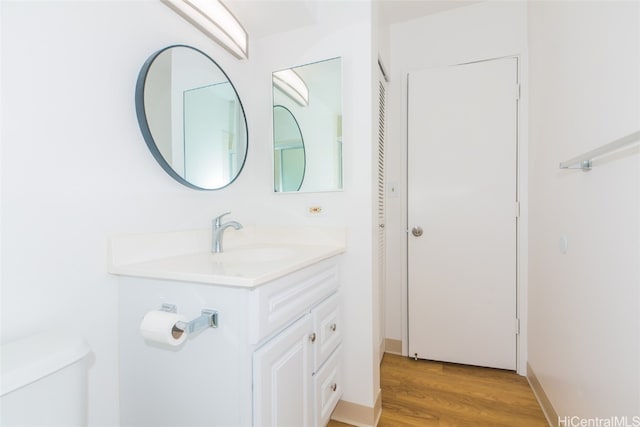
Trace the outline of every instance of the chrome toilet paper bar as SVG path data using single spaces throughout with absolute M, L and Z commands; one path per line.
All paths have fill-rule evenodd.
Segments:
M 188 322 L 184 322 L 180 321 L 176 323 L 176 327 L 183 330 L 189 334 L 193 334 L 209 327 L 216 328 L 218 327 L 218 312 L 210 309 L 201 309 L 201 316 Z M 172 304 L 162 304 L 161 311 L 164 311 L 173 313 L 177 313 L 177 306 Z

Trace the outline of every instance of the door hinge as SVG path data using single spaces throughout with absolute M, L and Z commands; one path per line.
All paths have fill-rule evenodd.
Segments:
M 521 86 L 518 82 L 516 85 L 515 92 L 515 98 L 516 100 L 520 100 L 521 96 Z
M 521 202 L 517 201 L 515 203 L 515 217 L 518 218 L 520 217 L 520 203 Z
M 515 334 L 518 335 L 520 334 L 520 321 L 517 317 L 515 320 Z

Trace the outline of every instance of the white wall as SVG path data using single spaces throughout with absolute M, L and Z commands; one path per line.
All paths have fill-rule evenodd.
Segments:
M 406 354 L 406 229 L 406 94 L 407 73 L 427 68 L 463 63 L 511 55 L 519 55 L 522 96 L 519 125 L 519 196 L 523 213 L 520 218 L 519 245 L 519 291 L 526 290 L 526 231 L 527 183 L 526 162 L 527 142 L 526 131 L 527 61 L 526 2 L 485 2 L 444 12 L 407 22 L 390 25 L 390 60 L 389 111 L 387 180 L 399 184 L 400 197 L 387 198 L 387 226 L 388 237 L 386 298 L 386 337 L 403 341 L 403 350 Z M 526 304 L 520 300 L 520 316 L 523 330 L 526 329 Z M 522 345 L 519 349 L 519 367 L 524 367 L 526 349 Z
M 251 43 L 251 60 L 237 61 L 159 2 L 0 2 L 2 13 L 2 342 L 53 326 L 86 337 L 94 352 L 89 381 L 89 425 L 94 426 L 118 425 L 117 344 L 117 278 L 106 274 L 106 243 L 109 234 L 120 233 L 207 228 L 213 216 L 230 209 L 233 218 L 245 223 L 280 224 L 347 225 L 348 249 L 343 267 L 344 289 L 346 376 L 344 400 L 372 407 L 378 388 L 373 352 L 372 266 L 371 133 L 371 12 L 368 3 L 319 2 L 319 25 Z M 148 56 L 161 47 L 178 43 L 190 44 L 210 54 L 230 76 L 245 106 L 249 130 L 249 153 L 243 174 L 229 187 L 215 192 L 198 192 L 182 186 L 165 174 L 148 152 L 137 125 L 134 104 L 134 89 L 138 71 Z M 335 56 L 343 56 L 345 192 L 308 194 L 272 194 L 271 71 Z M 307 206 L 321 204 L 326 214 L 316 218 L 306 217 Z
M 261 133 L 253 136 L 253 141 L 259 141 L 253 158 L 265 159 L 258 166 L 264 179 L 256 194 L 266 196 L 264 205 L 278 204 L 280 217 L 272 220 L 284 223 L 295 221 L 318 222 L 348 225 L 348 239 L 343 272 L 344 317 L 346 321 L 345 358 L 345 392 L 343 400 L 369 407 L 373 406 L 379 385 L 375 375 L 379 369 L 373 358 L 373 336 L 372 325 L 375 314 L 372 305 L 372 223 L 373 201 L 371 193 L 372 179 L 371 140 L 372 71 L 371 36 L 371 6 L 366 2 L 320 2 L 318 4 L 318 25 L 260 39 L 252 49 L 255 60 L 262 68 L 252 98 L 259 101 L 253 124 Z M 344 191 L 335 193 L 285 193 L 271 194 L 272 181 L 271 161 L 272 157 L 271 124 L 272 99 L 271 94 L 271 72 L 338 56 L 342 56 Z M 304 218 L 306 207 L 320 203 L 326 211 L 325 216 L 315 219 Z
M 181 186 L 166 175 L 148 152 L 137 125 L 134 106 L 134 89 L 138 71 L 147 57 L 157 49 L 179 41 L 199 46 L 220 59 L 232 74 L 239 64 L 175 17 L 169 9 L 157 2 L 2 2 L 2 150 L 2 340 L 7 341 L 36 331 L 53 327 L 84 336 L 92 347 L 95 359 L 90 369 L 89 425 L 113 426 L 118 424 L 117 399 L 117 327 L 116 279 L 106 274 L 106 240 L 110 233 L 206 227 L 211 216 L 226 208 L 235 208 L 228 200 L 228 192 L 198 193 Z
M 529 7 L 529 38 L 531 95 L 530 116 L 530 203 L 529 362 L 559 416 L 604 417 L 640 414 L 640 149 L 636 147 L 595 160 L 592 172 L 559 171 L 558 163 L 640 129 L 640 6 L 638 2 L 532 2 Z M 558 247 L 561 236 L 568 237 L 568 251 L 563 255 Z

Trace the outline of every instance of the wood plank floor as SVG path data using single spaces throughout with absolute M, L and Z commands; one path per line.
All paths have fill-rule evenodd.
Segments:
M 383 409 L 379 427 L 472 426 L 507 426 L 511 427 L 548 426 L 546 420 L 525 378 L 510 371 L 420 360 L 416 361 L 406 357 L 389 354 L 385 354 L 381 368 L 382 405 Z M 348 425 L 331 420 L 327 427 L 342 427 Z

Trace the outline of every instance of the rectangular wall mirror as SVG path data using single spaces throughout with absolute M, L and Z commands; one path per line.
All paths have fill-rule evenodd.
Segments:
M 343 190 L 342 131 L 342 85 L 341 58 L 335 58 L 279 71 L 273 73 L 273 127 L 274 149 L 274 192 L 318 192 Z

